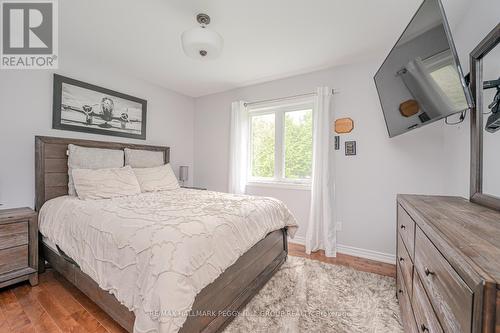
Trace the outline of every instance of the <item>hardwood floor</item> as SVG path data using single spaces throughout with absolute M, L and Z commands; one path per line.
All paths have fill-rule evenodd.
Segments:
M 322 250 L 314 252 L 309 255 L 305 253 L 305 246 L 293 243 L 288 244 L 289 255 L 306 258 L 332 264 L 347 266 L 357 270 L 393 277 L 396 278 L 396 266 L 394 265 L 371 260 L 339 253 L 337 253 L 337 257 L 333 258 L 326 257 L 324 251 Z
M 127 332 L 122 328 L 81 292 L 74 287 L 56 272 L 49 270 L 39 276 L 39 286 L 31 287 L 26 283 L 21 283 L 8 288 L 0 289 L 0 333 L 50 333 L 54 332 L 121 333 Z M 390 276 L 395 276 L 395 267 L 396 266 L 342 254 L 338 254 L 337 258 L 327 258 L 322 251 L 307 255 L 302 245 L 289 243 L 289 255 L 307 258 L 333 264 L 348 266 L 358 270 Z
M 11 288 L 7 288 L 0 291 L 0 333 L 7 332 L 25 333 L 30 332 L 50 333 L 55 332 L 86 332 L 107 333 L 126 332 L 94 303 L 57 273 L 48 269 L 44 274 L 39 275 L 39 286 L 31 287 L 26 283 L 16 285 Z

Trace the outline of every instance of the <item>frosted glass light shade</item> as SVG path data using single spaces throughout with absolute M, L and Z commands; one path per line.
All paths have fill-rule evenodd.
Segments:
M 181 37 L 183 50 L 184 50 L 185 54 L 192 58 L 199 59 L 212 59 L 218 57 L 223 47 L 223 39 L 217 32 L 201 27 L 197 27 L 183 32 Z

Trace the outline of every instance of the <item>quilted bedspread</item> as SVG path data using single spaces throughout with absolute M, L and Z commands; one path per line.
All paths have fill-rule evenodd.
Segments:
M 284 204 L 280 201 L 272 198 L 247 196 L 186 189 L 173 190 L 112 199 L 94 200 L 83 200 L 67 196 L 56 198 L 45 203 L 39 214 L 40 232 L 52 242 L 56 244 L 80 266 L 81 270 L 98 283 L 101 288 L 110 292 L 123 304 L 135 313 L 136 319 L 133 332 L 177 332 L 183 325 L 198 293 L 213 281 L 242 255 L 270 232 L 288 226 L 290 235 L 295 235 L 296 221 Z

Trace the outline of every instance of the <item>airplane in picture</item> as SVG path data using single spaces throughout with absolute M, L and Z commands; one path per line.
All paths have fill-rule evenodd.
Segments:
M 75 112 L 77 114 L 72 116 L 70 121 L 90 126 L 94 125 L 103 128 L 127 129 L 127 127 L 134 127 L 133 124 L 142 122 L 138 119 L 130 119 L 127 112 L 123 112 L 118 116 L 114 114 L 114 103 L 112 99 L 108 97 L 103 97 L 100 103 L 90 105 L 86 104 L 79 107 L 62 103 L 62 111 Z M 85 118 L 77 119 L 79 118 L 78 113 Z

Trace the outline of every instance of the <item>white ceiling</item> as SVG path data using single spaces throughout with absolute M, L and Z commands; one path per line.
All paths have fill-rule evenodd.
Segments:
M 61 53 L 78 54 L 158 85 L 194 97 L 205 95 L 251 84 L 359 61 L 377 54 L 388 53 L 422 0 L 196 0 L 66 0 L 59 2 Z M 200 61 L 185 57 L 179 40 L 182 32 L 195 26 L 195 14 L 205 12 L 212 17 L 211 28 L 223 35 L 225 46 L 218 60 Z M 443 0 L 449 19 L 462 17 L 467 0 Z

